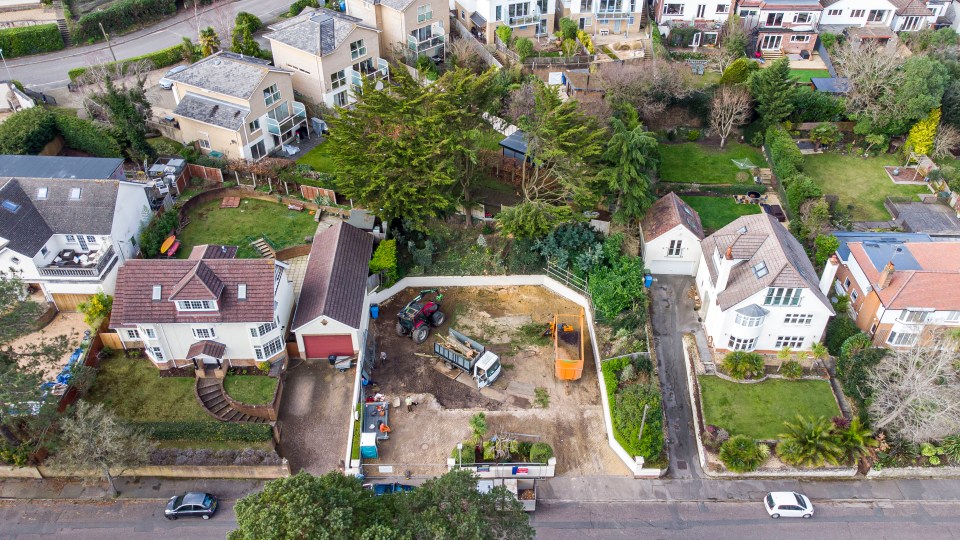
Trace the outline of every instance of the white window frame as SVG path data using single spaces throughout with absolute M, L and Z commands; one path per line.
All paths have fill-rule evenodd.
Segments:
M 813 18 L 813 14 L 809 12 L 796 12 L 793 18 L 793 22 L 799 24 L 809 24 Z
M 920 333 L 897 332 L 891 331 L 887 338 L 886 342 L 888 345 L 901 346 L 912 346 L 916 343 Z
M 254 346 L 255 355 L 257 360 L 266 360 L 275 356 L 284 350 L 284 345 L 282 337 L 278 337 L 260 346 Z
M 764 27 L 775 28 L 783 27 L 784 12 L 774 12 L 772 13 L 768 13 L 763 25 Z M 771 25 L 771 19 L 774 22 Z
M 843 10 L 841 9 L 831 9 L 827 11 L 828 16 L 842 16 Z
M 270 321 L 272 322 L 262 324 L 255 326 L 250 327 L 250 331 L 251 337 L 260 337 L 265 335 L 271 332 L 277 328 L 276 322 Z
M 202 137 L 198 139 L 198 141 L 199 146 L 203 149 L 207 149 L 207 150 L 211 149 L 211 144 L 208 138 Z
M 202 340 L 217 339 L 216 329 L 213 327 L 209 327 L 205 326 L 203 327 L 193 327 L 192 332 L 195 339 Z
M 754 327 L 761 326 L 765 320 L 765 316 L 756 317 L 752 317 L 737 313 L 735 319 L 735 321 L 738 325 L 746 327 Z
M 775 345 L 775 349 L 782 349 L 786 347 L 793 349 L 801 349 L 805 340 L 803 336 L 778 336 Z
M 852 290 L 850 293 L 850 300 L 853 302 L 857 300 L 859 296 L 856 290 Z
M 795 34 L 790 36 L 790 43 L 809 43 L 810 39 L 810 35 L 806 34 Z
M 902 321 L 910 323 L 916 323 L 918 324 L 925 323 L 930 312 L 922 310 L 904 310 L 904 311 L 901 317 Z
M 874 22 L 881 23 L 885 21 L 887 10 L 869 10 L 867 14 L 867 23 Z
M 429 20 L 433 19 L 432 11 L 432 7 L 429 3 L 425 5 L 419 6 L 417 8 L 417 17 L 418 23 L 422 23 Z
M 213 311 L 217 309 L 215 302 L 210 300 L 177 300 L 176 305 L 178 311 Z
M 803 288 L 797 288 L 771 287 L 767 289 L 767 294 L 764 301 L 764 305 L 789 306 L 799 306 Z
M 147 339 L 157 339 L 157 335 L 155 329 L 151 327 L 140 327 L 139 329 L 141 334 Z
M 264 98 L 265 106 L 270 106 L 277 102 L 281 99 L 281 94 L 277 84 L 276 83 L 268 87 L 263 90 L 263 94 Z
M 260 130 L 260 124 L 259 119 L 254 119 L 256 120 L 251 121 L 248 126 L 251 133 Z
M 682 256 L 682 240 L 671 240 L 668 249 L 667 257 L 678 257 Z
M 82 188 L 73 187 L 75 188 L 70 188 L 69 195 L 69 199 L 74 201 L 81 200 L 82 194 Z
M 812 324 L 813 316 L 812 314 L 789 313 L 785 315 L 783 324 L 787 325 L 804 326 L 808 326 Z
M 331 81 L 331 89 L 335 90 L 347 85 L 345 70 L 340 70 L 330 75 Z
M 960 322 L 960 311 L 948 311 L 946 313 L 945 322 L 951 323 Z
M 356 60 L 365 56 L 366 56 L 367 52 L 363 39 L 351 42 L 349 48 L 352 60 Z
M 157 346 L 153 346 L 146 349 L 148 354 L 154 362 L 165 362 L 165 356 L 161 347 Z
M 348 97 L 348 93 L 345 89 L 345 91 L 340 92 L 333 94 L 334 107 L 345 107 L 349 102 Z
M 728 349 L 738 351 L 751 351 L 755 349 L 757 338 L 750 338 L 748 339 L 740 338 L 730 335 L 728 342 Z
M 126 335 L 126 339 L 129 340 L 140 340 L 141 338 L 139 333 L 137 329 L 125 329 Z
M 852 9 L 850 15 L 851 18 L 861 18 L 865 16 L 866 14 L 866 10 L 862 9 Z
M 683 16 L 684 12 L 685 4 L 681 3 L 665 3 L 663 9 L 663 14 L 673 16 Z M 678 6 L 680 10 L 673 12 L 670 11 L 672 5 L 675 10 Z
M 843 289 L 845 290 L 849 290 L 851 283 L 851 281 L 849 277 L 847 277 L 844 281 L 843 285 Z
M 67 234 L 69 235 L 65 235 L 65 242 L 70 244 L 77 243 L 75 235 L 71 235 Z

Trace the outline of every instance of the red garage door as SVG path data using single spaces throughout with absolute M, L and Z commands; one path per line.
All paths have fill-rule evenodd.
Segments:
M 352 339 L 350 335 L 307 335 L 303 337 L 306 357 L 309 359 L 326 359 L 329 355 L 348 356 L 353 355 L 354 351 Z

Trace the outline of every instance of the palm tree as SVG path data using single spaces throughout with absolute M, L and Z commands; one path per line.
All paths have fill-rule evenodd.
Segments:
M 485 417 L 485 413 L 481 412 L 471 417 L 469 423 L 474 441 L 477 446 L 482 446 L 484 437 L 488 430 L 488 426 Z
M 864 427 L 859 417 L 854 417 L 847 429 L 837 432 L 838 441 L 843 451 L 846 455 L 846 459 L 850 461 L 855 461 L 869 454 L 870 448 L 878 446 L 878 442 L 872 435 L 872 430 Z
M 796 423 L 784 422 L 785 432 L 779 435 L 781 440 L 777 447 L 777 454 L 787 464 L 798 466 L 817 467 L 829 463 L 837 466 L 845 456 L 845 451 L 841 444 L 831 421 L 824 417 L 809 418 L 798 415 Z
M 211 55 L 219 49 L 221 44 L 220 39 L 216 32 L 212 27 L 208 26 L 208 27 L 200 31 L 199 38 L 199 44 L 202 56 L 206 57 Z
M 827 347 L 823 343 L 819 342 L 814 342 L 811 348 L 811 353 L 812 357 L 816 360 L 824 360 L 829 354 Z
M 762 375 L 764 367 L 763 360 L 759 354 L 742 351 L 735 351 L 726 355 L 722 361 L 722 366 L 729 375 L 736 379 L 746 379 L 756 377 Z

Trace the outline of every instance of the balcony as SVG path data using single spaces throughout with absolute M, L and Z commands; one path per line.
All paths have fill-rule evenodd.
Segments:
M 515 27 L 539 24 L 541 17 L 540 9 L 534 5 L 530 14 L 512 17 L 508 17 L 507 22 L 508 26 Z
M 623 20 L 628 20 L 634 16 L 629 12 L 616 11 L 606 10 L 598 10 L 596 13 L 596 18 L 598 21 Z
M 114 247 L 111 245 L 104 251 L 98 255 L 95 251 L 91 259 L 91 254 L 78 254 L 77 257 L 88 257 L 88 259 L 96 262 L 84 262 L 62 261 L 58 263 L 53 263 L 49 266 L 37 268 L 39 275 L 45 277 L 54 277 L 73 278 L 77 277 L 86 278 L 99 278 L 112 262 L 116 260 Z
M 419 54 L 427 51 L 445 43 L 445 35 L 434 35 L 422 41 L 417 41 L 416 37 L 408 35 L 407 40 L 408 49 L 412 52 Z
M 362 88 L 364 79 L 374 80 L 380 78 L 387 78 L 389 74 L 389 65 L 387 61 L 383 59 L 377 59 L 378 68 L 372 69 L 364 64 L 360 64 L 361 69 L 359 71 L 348 67 L 347 71 L 352 85 L 357 89 Z
M 291 114 L 286 118 L 279 121 L 267 116 L 266 121 L 267 131 L 272 134 L 279 136 L 288 132 L 302 121 L 306 120 L 306 111 L 304 106 L 301 102 L 292 101 Z

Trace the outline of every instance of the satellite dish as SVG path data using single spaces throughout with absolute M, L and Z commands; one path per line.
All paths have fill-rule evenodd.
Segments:
M 382 90 L 383 90 L 384 86 L 383 82 L 378 80 L 375 86 L 375 89 L 379 91 Z

